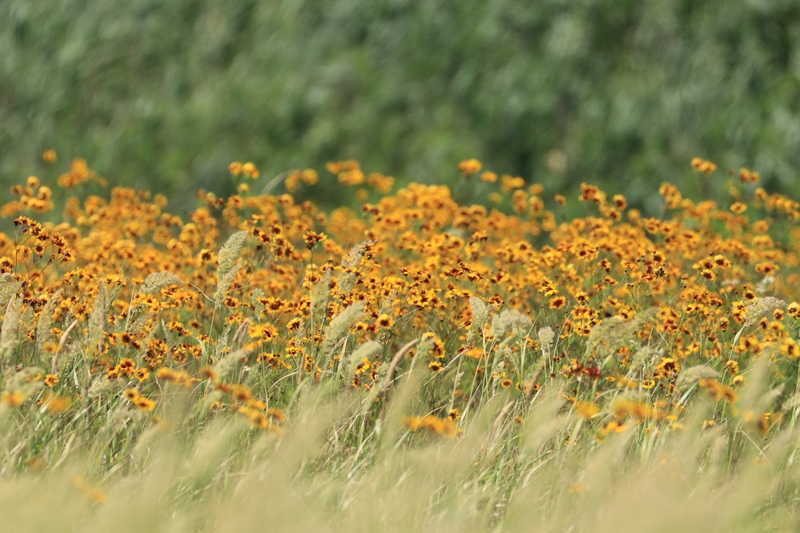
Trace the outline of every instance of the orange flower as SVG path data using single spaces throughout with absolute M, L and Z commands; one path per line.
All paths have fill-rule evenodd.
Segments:
M 476 159 L 468 159 L 461 161 L 458 165 L 458 169 L 466 176 L 474 174 L 480 171 L 482 167 L 481 163 Z
M 703 173 L 707 175 L 715 171 L 717 167 L 715 164 L 709 161 L 697 157 L 692 159 L 691 164 L 694 169 L 698 172 Z
M 0 397 L 1 401 L 13 407 L 17 407 L 21 406 L 24 402 L 26 398 L 24 393 L 20 391 L 4 391 Z
M 599 413 L 599 407 L 595 404 L 591 402 L 577 402 L 575 405 L 575 410 L 578 415 L 585 420 L 589 420 Z
M 242 163 L 238 161 L 231 162 L 228 168 L 230 172 L 233 176 L 238 176 L 242 173 L 243 169 Z
M 133 402 L 138 409 L 149 412 L 153 411 L 155 407 L 155 402 L 152 400 L 141 396 L 136 399 Z

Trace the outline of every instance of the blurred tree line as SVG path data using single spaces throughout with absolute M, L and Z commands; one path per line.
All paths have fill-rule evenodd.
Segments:
M 547 193 L 574 192 L 583 180 L 626 194 L 632 204 L 652 208 L 659 183 L 668 180 L 695 194 L 701 185 L 688 164 L 693 156 L 708 158 L 725 170 L 745 166 L 759 171 L 771 189 L 788 190 L 800 169 L 800 3 L 795 0 L 752 0 L 731 4 L 727 2 L 604 0 L 469 0 L 447 1 L 373 0 L 285 1 L 141 0 L 102 2 L 86 0 L 3 0 L 0 4 L 0 183 L 4 188 L 30 174 L 44 174 L 41 152 L 55 147 L 63 171 L 72 157 L 86 157 L 90 166 L 114 184 L 128 184 L 179 197 L 200 187 L 224 193 L 231 188 L 226 165 L 233 160 L 253 160 L 266 180 L 290 168 L 316 167 L 321 177 L 312 198 L 323 203 L 339 201 L 339 186 L 323 168 L 326 161 L 354 157 L 366 168 L 407 180 L 453 184 L 460 177 L 455 167 L 461 159 L 476 157 L 486 168 L 545 184 Z M 724 179 L 718 176 L 709 191 L 722 192 Z

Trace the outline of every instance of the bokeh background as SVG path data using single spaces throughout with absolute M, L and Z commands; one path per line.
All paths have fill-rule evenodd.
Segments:
M 143 0 L 112 2 L 80 0 L 3 0 L 0 4 L 0 183 L 2 190 L 32 174 L 46 176 L 67 170 L 70 159 L 81 156 L 112 184 L 132 185 L 169 195 L 179 203 L 198 187 L 224 193 L 232 187 L 226 166 L 233 160 L 254 161 L 265 181 L 291 168 L 317 168 L 321 182 L 308 195 L 327 206 L 341 201 L 340 186 L 324 168 L 325 161 L 352 158 L 362 161 L 363 169 L 393 175 L 400 185 L 410 180 L 452 184 L 461 177 L 455 167 L 462 158 L 479 158 L 487 169 L 544 184 L 548 193 L 574 192 L 581 181 L 599 184 L 611 192 L 625 192 L 631 204 L 653 210 L 658 184 L 671 180 L 689 193 L 722 191 L 724 178 L 703 186 L 691 171 L 690 160 L 697 155 L 718 163 L 722 172 L 744 166 L 759 171 L 770 190 L 792 190 L 800 164 L 800 1 L 786 0 L 641 2 L 637 0 L 469 0 L 447 1 L 373 0 L 285 1 Z M 54 169 L 46 169 L 40 154 L 51 147 L 60 155 Z M 471 200 L 481 201 L 480 188 Z

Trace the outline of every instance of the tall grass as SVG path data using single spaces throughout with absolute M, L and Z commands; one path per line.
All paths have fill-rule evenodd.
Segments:
M 0 236 L 0 373 L 0 517 L 16 531 L 220 531 L 278 530 L 419 531 L 559 531 L 794 530 L 797 522 L 798 377 L 797 201 L 757 188 L 757 175 L 745 169 L 728 181 L 731 202 L 691 201 L 670 185 L 662 185 L 663 217 L 650 220 L 627 208 L 625 198 L 584 184 L 579 194 L 588 214 L 567 220 L 540 187 L 484 175 L 477 160 L 461 164 L 466 179 L 485 181 L 514 209 L 514 215 L 456 203 L 447 188 L 413 184 L 353 212 L 343 208 L 326 214 L 297 195 L 250 193 L 250 178 L 237 175 L 239 194 L 224 198 L 201 193 L 199 207 L 182 218 L 165 212 L 166 198 L 126 189 L 68 200 L 58 216 L 43 184 L 33 177 L 13 190 L 17 198 L 1 207 L 16 229 Z M 384 188 L 381 175 L 359 181 L 357 164 L 331 164 L 341 183 Z M 693 166 L 706 179 L 722 179 L 712 164 L 698 159 Z

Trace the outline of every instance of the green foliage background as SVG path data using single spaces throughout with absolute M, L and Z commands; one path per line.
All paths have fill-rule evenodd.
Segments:
M 365 167 L 406 180 L 449 183 L 458 178 L 455 166 L 460 159 L 476 156 L 490 169 L 546 184 L 550 193 L 567 191 L 583 180 L 626 193 L 634 205 L 648 206 L 660 181 L 668 180 L 690 190 L 698 186 L 688 164 L 697 155 L 718 163 L 723 170 L 745 165 L 760 172 L 770 188 L 781 190 L 793 185 L 800 163 L 800 3 L 790 0 L 640 2 L 631 0 L 470 0 L 414 2 L 407 0 L 256 1 L 150 0 L 107 2 L 80 0 L 4 0 L 0 5 L 0 180 L 3 189 L 29 174 L 42 174 L 41 151 L 56 148 L 64 169 L 71 158 L 81 156 L 114 184 L 134 185 L 176 197 L 201 187 L 225 193 L 228 163 L 235 159 L 256 161 L 266 179 L 290 168 L 315 167 L 324 178 L 314 194 L 324 204 L 338 201 L 336 181 L 322 169 L 328 159 L 357 158 Z M 556 153 L 565 155 L 566 167 L 558 164 Z

